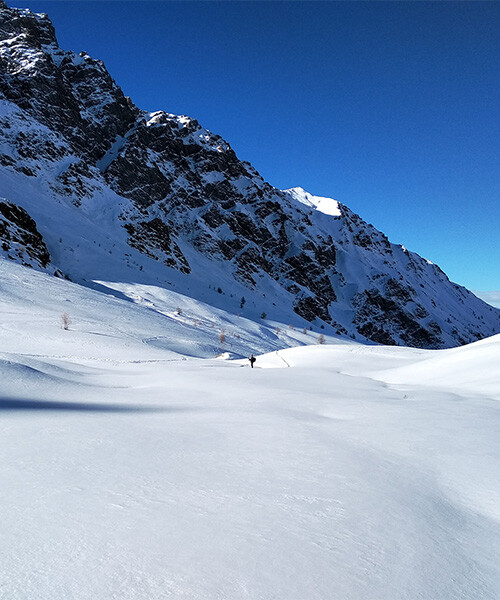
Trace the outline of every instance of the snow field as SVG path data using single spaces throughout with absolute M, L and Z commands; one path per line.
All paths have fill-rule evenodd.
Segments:
M 115 284 L 115 297 L 0 261 L 0 422 L 2 543 L 0 547 L 0 598 L 58 600 L 186 598 L 200 600 L 241 599 L 337 600 L 493 599 L 499 597 L 500 573 L 497 563 L 500 548 L 498 400 L 500 396 L 498 336 L 460 349 L 431 351 L 343 343 L 285 348 L 313 339 L 283 325 L 278 335 L 274 323 L 253 322 L 200 303 L 184 303 L 181 315 L 175 312 L 182 297 L 151 287 Z M 256 368 L 251 370 L 246 359 L 217 361 L 213 330 L 237 324 L 242 337 L 232 356 L 258 354 Z M 64 309 L 73 318 L 69 331 L 62 330 L 59 319 Z M 478 382 L 478 365 L 488 362 L 490 377 Z

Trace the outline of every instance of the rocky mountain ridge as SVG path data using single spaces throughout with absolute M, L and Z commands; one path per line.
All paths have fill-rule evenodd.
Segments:
M 163 112 L 148 113 L 137 108 L 113 80 L 100 60 L 60 49 L 49 17 L 8 7 L 0 0 L 0 196 L 5 210 L 1 212 L 0 237 L 5 245 L 4 255 L 36 267 L 64 273 L 76 281 L 130 277 L 205 295 L 210 302 L 234 303 L 234 312 L 250 307 L 273 318 L 297 315 L 301 325 L 331 328 L 339 334 L 381 343 L 436 348 L 464 344 L 500 331 L 500 313 L 463 288 L 452 283 L 437 266 L 395 244 L 340 202 L 311 195 L 300 188 L 285 191 L 274 188 L 247 162 L 239 160 L 227 141 L 203 128 L 196 120 Z M 17 221 L 30 219 L 41 240 L 25 242 L 39 247 L 39 259 L 27 261 L 11 250 L 14 237 L 18 246 L 23 244 Z

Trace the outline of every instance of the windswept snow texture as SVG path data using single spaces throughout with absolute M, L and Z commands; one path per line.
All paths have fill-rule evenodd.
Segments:
M 178 599 L 199 600 L 273 599 L 302 600 L 496 600 L 500 594 L 500 417 L 500 336 L 457 349 L 436 351 L 384 346 L 365 346 L 326 335 L 326 345 L 318 345 L 316 334 L 297 332 L 282 324 L 240 318 L 189 298 L 151 286 L 85 288 L 0 258 L 0 434 L 1 598 L 40 600 Z M 225 351 L 241 358 L 232 361 L 217 359 L 220 329 L 226 330 Z M 257 355 L 256 369 L 250 370 L 246 356 L 252 351 Z M 63 312 L 71 317 L 68 331 L 60 326 Z

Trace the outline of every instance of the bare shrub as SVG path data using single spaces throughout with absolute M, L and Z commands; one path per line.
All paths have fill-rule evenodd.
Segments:
M 175 312 L 176 312 L 177 315 L 181 315 L 182 313 L 183 312 L 181 307 L 177 307 Z
M 303 334 L 306 335 L 308 334 L 306 333 L 308 333 L 306 328 L 304 327 L 302 331 Z
M 280 328 L 277 326 L 275 330 L 275 333 L 278 335 L 280 332 Z
M 69 330 L 69 326 L 71 325 L 71 319 L 68 313 L 67 314 L 66 312 L 61 315 L 61 325 L 64 330 Z
M 290 330 L 295 330 L 295 326 L 293 324 L 289 324 L 289 326 L 288 326 Z
M 325 338 L 323 334 L 319 334 L 318 339 L 318 344 L 325 344 Z
M 219 335 L 219 342 L 221 346 L 224 346 L 225 342 L 226 344 L 226 339 L 225 332 L 223 329 Z

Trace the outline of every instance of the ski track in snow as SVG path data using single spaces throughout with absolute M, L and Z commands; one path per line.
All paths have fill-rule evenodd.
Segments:
M 277 351 L 276 352 L 276 356 L 278 356 L 284 363 L 287 367 L 290 367 L 290 365 L 282 355 Z

